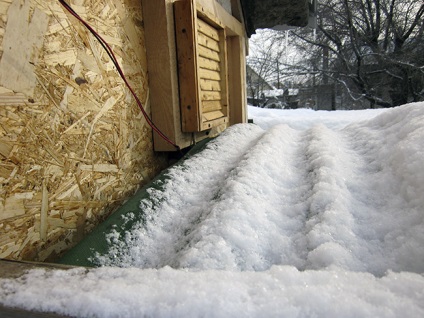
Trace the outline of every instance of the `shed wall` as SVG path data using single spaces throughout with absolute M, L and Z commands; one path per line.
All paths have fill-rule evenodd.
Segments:
M 2 0 L 0 6 L 0 258 L 32 260 L 50 260 L 77 241 L 130 195 L 142 184 L 148 181 L 166 165 L 165 159 L 153 152 L 152 133 L 141 113 L 102 47 L 76 19 L 67 14 L 57 0 Z M 68 0 L 74 9 L 96 30 L 106 39 L 113 49 L 130 83 L 150 113 L 141 0 Z

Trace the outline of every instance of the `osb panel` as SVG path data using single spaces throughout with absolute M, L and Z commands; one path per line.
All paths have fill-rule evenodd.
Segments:
M 3 43 L 4 32 L 7 21 L 7 12 L 9 8 L 11 3 L 14 0 L 1 0 L 0 3 L 0 58 L 2 57 L 3 51 L 3 47 L 2 43 Z
M 34 89 L 36 85 L 36 76 L 34 72 L 34 66 L 38 60 L 33 53 L 39 51 L 43 43 L 43 37 L 46 31 L 48 24 L 48 18 L 46 14 L 37 8 L 32 9 L 29 1 L 19 2 L 14 0 L 10 5 L 6 14 L 11 17 L 31 17 L 28 19 L 18 19 L 14 18 L 8 19 L 5 29 L 4 36 L 2 42 L 4 48 L 0 64 L 0 86 L 10 89 L 16 92 L 20 92 L 32 97 Z
M 21 19 L 20 23 L 35 21 L 32 17 L 42 14 L 48 18 L 48 27 L 43 35 L 41 47 L 33 46 L 30 54 L 23 55 L 16 65 L 28 63 L 32 66 L 36 81 L 32 88 L 33 96 L 12 87 L 0 87 L 0 258 L 35 260 L 49 260 L 73 244 L 131 194 L 142 184 L 150 180 L 165 165 L 165 160 L 153 153 L 151 131 L 107 55 L 96 40 L 72 17 L 67 14 L 56 0 L 0 0 L 0 55 L 8 32 L 7 21 Z M 135 0 L 75 0 L 70 2 L 75 10 L 107 40 L 112 47 L 129 81 L 142 101 L 148 105 L 148 92 L 141 1 Z M 30 7 L 28 16 L 9 16 L 14 1 Z M 17 42 L 6 45 L 21 45 Z

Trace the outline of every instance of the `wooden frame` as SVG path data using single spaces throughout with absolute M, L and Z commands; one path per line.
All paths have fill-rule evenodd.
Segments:
M 180 106 L 182 118 L 182 131 L 187 132 L 197 132 L 206 130 L 228 122 L 227 53 L 226 33 L 223 25 L 213 17 L 197 10 L 194 0 L 175 1 L 174 8 L 176 34 L 179 80 Z
M 188 147 L 195 142 L 207 137 L 217 135 L 231 124 L 246 122 L 246 109 L 245 72 L 245 57 L 247 38 L 243 24 L 227 12 L 214 0 L 196 0 L 192 6 L 193 12 L 195 7 L 198 15 L 217 25 L 221 26 L 227 40 L 227 94 L 228 98 L 226 122 L 216 123 L 211 128 L 198 126 L 203 131 L 193 132 L 183 132 L 180 104 L 179 76 L 178 72 L 176 42 L 175 34 L 174 5 L 175 0 L 142 0 L 145 31 L 145 40 L 148 64 L 150 105 L 153 121 L 168 137 L 182 148 Z M 154 150 L 159 151 L 172 151 L 176 149 L 154 133 Z M 201 99 L 196 93 L 193 98 Z

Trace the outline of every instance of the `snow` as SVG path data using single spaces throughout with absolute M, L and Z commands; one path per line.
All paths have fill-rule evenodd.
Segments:
M 304 110 L 268 110 L 249 107 L 249 116 L 256 124 L 233 125 L 210 143 L 204 151 L 171 168 L 161 190 L 150 188 L 151 201 L 141 201 L 140 206 L 148 217 L 145 224 L 138 223 L 127 233 L 113 232 L 109 233 L 110 249 L 105 255 L 97 255 L 96 260 L 102 267 L 96 269 L 48 270 L 33 270 L 18 279 L 0 279 L 0 304 L 34 310 L 49 311 L 81 317 L 239 317 L 420 317 L 424 316 L 424 179 L 424 103 L 417 103 L 386 110 L 341 111 L 331 112 Z
M 283 89 L 278 89 L 274 87 L 273 89 L 269 90 L 263 90 L 262 93 L 263 93 L 265 97 L 274 97 L 283 96 L 285 90 Z
M 29 309 L 50 310 L 63 314 L 84 317 L 330 317 L 422 317 L 424 313 L 423 303 L 423 276 L 412 273 L 397 273 L 389 272 L 384 278 L 377 278 L 370 274 L 350 272 L 339 269 L 320 271 L 299 271 L 293 266 L 276 266 L 265 272 L 239 272 L 212 270 L 197 272 L 191 272 L 165 267 L 161 269 L 130 269 L 104 268 L 88 271 L 81 269 L 47 272 L 43 270 L 35 270 L 15 281 L 2 282 L 2 302 L 12 305 L 24 306 Z
M 339 129 L 344 127 L 353 122 L 361 121 L 370 119 L 386 111 L 385 109 L 364 110 L 348 111 L 315 111 L 311 109 L 307 109 L 285 110 L 282 114 L 281 110 L 275 109 L 266 109 L 255 107 L 249 107 L 249 116 L 254 119 L 254 122 L 261 127 L 266 130 L 277 124 L 286 124 L 293 129 L 302 130 L 310 128 L 314 125 L 322 124 L 332 129 Z

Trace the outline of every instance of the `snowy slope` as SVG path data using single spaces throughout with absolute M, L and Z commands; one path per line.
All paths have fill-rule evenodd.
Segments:
M 250 108 L 250 115 L 257 125 L 235 125 L 207 145 L 207 149 L 170 170 L 170 178 L 164 185 L 164 191 L 151 190 L 152 200 L 141 202 L 141 209 L 150 216 L 146 224 L 138 224 L 121 238 L 117 232 L 108 235 L 111 242 L 109 254 L 97 256 L 98 264 L 109 266 L 100 269 L 47 272 L 43 270 L 33 271 L 18 280 L 0 279 L 0 303 L 40 310 L 48 310 L 79 316 L 117 317 L 163 316 L 172 317 L 200 316 L 217 317 L 239 316 L 336 317 L 420 317 L 424 315 L 424 179 L 424 103 L 416 103 L 388 110 L 329 112 L 270 110 Z

